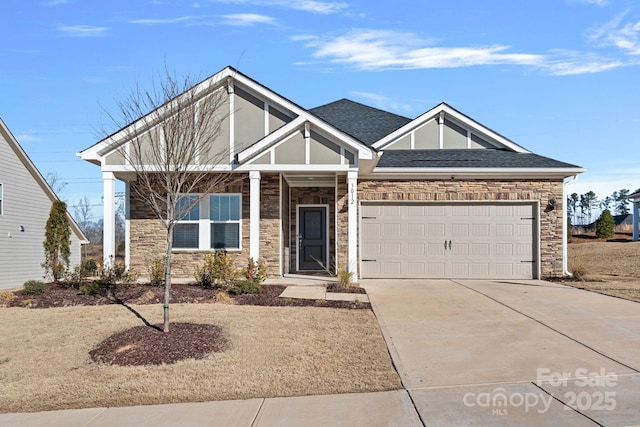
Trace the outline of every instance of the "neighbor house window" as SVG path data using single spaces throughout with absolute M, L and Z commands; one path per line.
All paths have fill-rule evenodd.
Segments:
M 241 250 L 241 194 L 210 194 L 208 195 L 183 195 L 179 197 L 176 206 L 176 211 L 178 219 L 174 227 L 173 247 L 177 249 L 220 250 Z
M 211 248 L 216 249 L 240 249 L 241 197 L 239 194 L 216 194 L 210 196 L 209 213 L 211 222 L 210 227 L 210 236 Z
M 0 215 L 4 214 L 3 213 L 3 186 L 0 182 Z
M 199 196 L 190 196 L 179 196 L 176 205 L 176 215 L 178 219 L 174 227 L 173 244 L 173 248 L 184 248 L 199 249 L 199 224 L 200 214 L 199 216 L 200 205 Z

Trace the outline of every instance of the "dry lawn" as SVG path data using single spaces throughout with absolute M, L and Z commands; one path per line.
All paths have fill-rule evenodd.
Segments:
M 226 352 L 214 354 L 203 360 L 187 360 L 171 365 L 144 367 L 125 367 L 93 364 L 87 352 L 111 334 L 141 324 L 140 320 L 122 306 L 74 307 L 47 309 L 0 308 L 0 412 L 24 412 L 72 408 L 120 406 L 249 398 L 390 390 L 401 388 L 400 380 L 393 367 L 377 322 L 371 311 L 318 308 L 241 306 L 220 304 L 174 304 L 171 309 L 172 321 L 220 324 L 231 346 Z M 151 323 L 161 323 L 162 309 L 157 304 L 133 307 Z
M 573 243 L 569 245 L 569 270 L 582 273 L 585 277 L 583 281 L 567 282 L 568 285 L 601 293 L 640 302 L 640 242 L 616 242 L 594 241 L 586 243 Z

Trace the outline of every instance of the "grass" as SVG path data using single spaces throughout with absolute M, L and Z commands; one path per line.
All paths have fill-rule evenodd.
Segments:
M 0 340 L 0 412 L 26 412 L 73 408 L 119 406 L 283 396 L 380 391 L 401 388 L 400 381 L 393 367 L 375 317 L 371 311 L 296 307 L 264 307 L 218 304 L 174 304 L 171 309 L 172 321 L 211 323 L 220 325 L 230 343 L 230 349 L 202 360 L 186 360 L 175 364 L 150 367 L 124 367 L 95 364 L 89 360 L 88 352 L 100 342 L 115 332 L 140 325 L 140 321 L 122 306 L 72 307 L 49 309 L 0 308 L 0 322 L 3 326 Z M 145 305 L 134 308 L 151 323 L 161 323 L 162 309 L 157 305 Z
M 594 241 L 586 243 L 573 243 L 568 245 L 569 259 L 569 268 L 579 281 L 575 282 L 570 281 L 565 283 L 568 285 L 630 300 L 640 302 L 640 260 L 640 242 L 616 242 Z

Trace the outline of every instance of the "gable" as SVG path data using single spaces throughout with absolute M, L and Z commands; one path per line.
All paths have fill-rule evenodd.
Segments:
M 443 103 L 383 138 L 374 144 L 374 148 L 382 150 L 436 150 L 441 149 L 448 150 L 465 149 L 504 149 L 519 152 L 527 152 L 527 150 L 447 105 Z
M 256 147 L 252 147 L 239 155 L 240 162 L 247 165 L 264 166 L 266 170 L 269 166 L 275 170 L 287 165 L 308 166 L 328 166 L 337 167 L 355 165 L 358 157 L 358 149 L 348 145 L 307 122 L 298 119 L 288 128 L 283 128 L 278 132 L 261 142 Z

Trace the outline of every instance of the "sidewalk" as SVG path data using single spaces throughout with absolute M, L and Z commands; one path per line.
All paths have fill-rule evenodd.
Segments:
M 0 414 L 0 425 L 16 427 L 59 427 L 142 426 L 156 427 L 173 426 L 236 426 L 240 427 L 295 426 L 321 427 L 332 426 L 422 426 L 416 410 L 406 390 L 398 390 L 385 392 L 240 400 L 107 408 L 93 408 L 31 413 Z

